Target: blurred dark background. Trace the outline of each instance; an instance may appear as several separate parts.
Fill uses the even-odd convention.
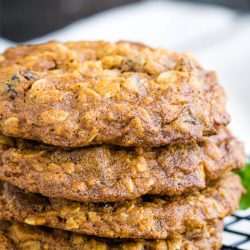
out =
[[[0,0],[0,36],[16,42],[22,42],[37,37],[41,36],[58,29],[79,19],[90,16],[96,13],[115,7],[131,3],[138,2],[144,0]],[[222,5],[240,11],[250,11],[250,0],[189,0],[193,2],[197,2]]]

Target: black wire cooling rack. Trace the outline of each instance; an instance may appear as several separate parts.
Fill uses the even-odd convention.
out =
[[[225,220],[225,227],[223,235],[223,245],[222,249],[225,250],[250,250],[250,209],[249,209],[245,211],[239,211]]]

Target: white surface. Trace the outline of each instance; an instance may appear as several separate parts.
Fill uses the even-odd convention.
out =
[[[223,244],[229,246],[242,241],[246,239],[247,237],[239,235],[238,235],[231,233],[227,232],[223,232]]]
[[[234,224],[233,224],[230,226],[228,226],[228,229],[236,231],[242,233],[249,234],[250,232],[250,221],[244,220],[238,222]]]
[[[178,3],[167,1],[149,1],[142,3],[134,4],[119,8],[110,10],[77,22],[61,30],[28,42],[35,43],[50,40],[62,40],[60,41],[88,39],[89,40],[101,39],[113,41],[118,40],[126,40],[141,41],[152,46],[159,46],[181,51],[192,51],[196,56],[207,68],[216,70],[228,96],[228,109],[232,117],[232,121],[231,126],[234,132],[238,137],[246,142],[246,149],[250,155],[250,133],[248,127],[250,123],[250,86],[250,15],[240,15],[227,9],[205,5],[195,5],[188,3]]]
[[[240,210],[235,213],[235,215],[239,216],[240,217],[249,217],[250,215],[250,209],[246,209],[248,210],[241,210],[243,211]],[[250,229],[249,230],[250,232]]]
[[[211,34],[224,32],[225,28],[233,22],[235,14],[233,12],[229,12],[222,8],[214,8],[209,5],[204,6],[194,5],[164,1],[150,1],[142,3],[134,4],[119,8],[110,10],[75,23],[62,30],[32,41],[37,42],[46,41],[52,39],[56,39],[64,41],[71,40],[78,40],[85,39],[90,40],[101,39],[113,41],[120,40],[128,40],[141,41],[149,44],[153,46],[160,46],[180,50],[189,50],[191,45],[195,42],[197,43],[197,38],[206,38]]]
[[[0,38],[0,39],[0,52],[9,47],[14,45],[15,44],[10,41],[2,38]]]
[[[249,250],[250,248],[250,242],[243,244],[239,246],[240,249],[245,250]]]
[[[233,222],[237,219],[236,218],[232,216],[229,216],[224,219],[225,224],[228,224]]]

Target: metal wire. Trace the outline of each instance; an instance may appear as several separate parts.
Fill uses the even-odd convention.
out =
[[[241,245],[246,243],[250,243],[250,227],[249,229],[249,233],[244,233],[233,230],[230,227],[233,225],[238,223],[242,221],[250,221],[250,215],[249,215],[245,217],[237,216],[238,215],[233,215],[231,216],[235,219],[233,221],[226,224],[225,223],[225,227],[224,231],[235,235],[236,236],[244,236],[244,239],[234,243],[231,245],[223,245],[222,250],[241,250],[244,248],[240,248]]]

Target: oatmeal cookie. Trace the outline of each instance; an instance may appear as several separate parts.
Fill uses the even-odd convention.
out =
[[[159,148],[146,148],[129,149],[110,146],[97,146],[90,148],[78,149],[68,151],[45,145],[34,143],[30,141],[10,138],[5,136],[0,137],[0,179],[31,192],[40,193],[45,196],[57,198],[64,198],[84,202],[110,202],[134,199],[146,194],[173,196],[205,188],[206,183],[219,178],[223,173],[240,168],[244,163],[245,158],[243,145],[226,130],[221,130],[219,134],[208,138],[202,142],[195,142],[185,145],[172,145]]]
[[[206,233],[186,236],[178,239],[160,240],[126,239],[122,240],[102,238],[77,234],[59,230],[37,227],[15,222],[10,222],[0,221],[3,226],[0,226],[0,239],[3,237],[14,244],[5,245],[1,240],[0,250],[33,250],[37,249],[58,250],[137,250],[177,250],[175,249],[184,250],[218,250],[221,246],[221,234],[223,226],[223,221],[218,221],[212,225],[208,225],[207,228]]]
[[[120,238],[168,239],[179,238],[185,235],[204,232],[206,225],[222,219],[230,214],[238,208],[239,200],[243,190],[238,176],[234,174],[227,174],[215,183],[201,192],[196,192],[188,195],[171,198],[144,197],[131,201],[127,201],[112,203],[82,203],[59,199],[50,199],[40,195],[26,192],[9,184],[3,183],[0,189],[0,219],[11,220],[16,220],[20,222],[24,222],[31,225],[52,227],[89,235],[93,235],[101,237]]]
[[[200,139],[205,135],[215,134],[219,128],[229,124],[229,117],[225,109],[226,98],[214,72],[203,69],[190,55],[177,53],[162,49],[153,49],[141,44],[125,42],[110,43],[100,42],[71,42],[67,43],[53,42],[38,45],[20,46],[9,49],[0,56],[0,131],[5,135],[36,140],[49,144],[66,147],[75,147],[102,144],[110,144],[124,146],[155,147],[180,142],[188,142]]]

